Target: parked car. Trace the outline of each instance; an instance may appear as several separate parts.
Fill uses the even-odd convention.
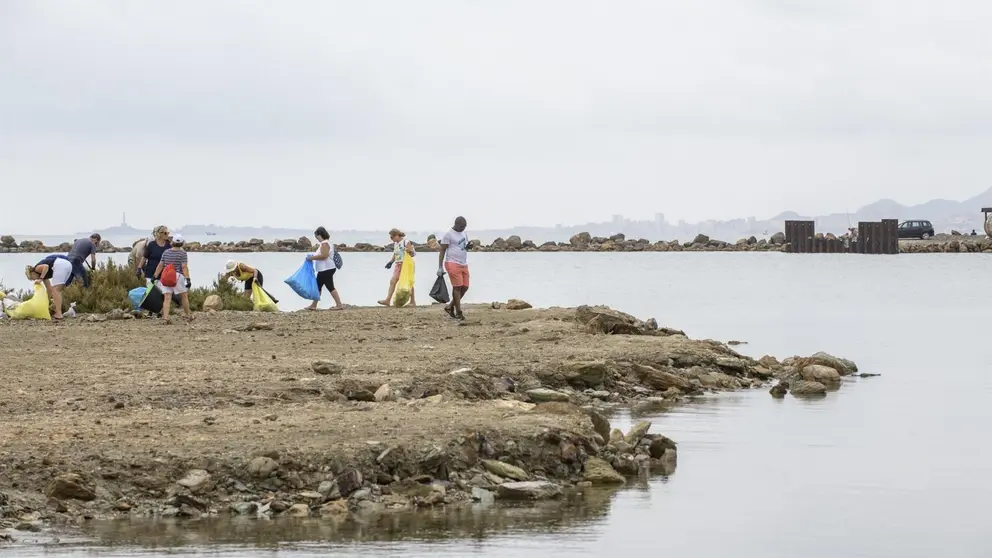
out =
[[[905,221],[899,224],[898,229],[898,238],[902,239],[907,238],[917,238],[926,240],[934,236],[935,232],[931,222],[924,220],[913,220],[911,221]]]

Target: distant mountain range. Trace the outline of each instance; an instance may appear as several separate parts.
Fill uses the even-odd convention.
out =
[[[538,242],[551,241],[566,241],[577,232],[588,232],[595,236],[608,236],[621,232],[629,238],[646,238],[650,240],[690,240],[701,233],[717,239],[732,241],[748,236],[765,237],[783,230],[785,220],[815,220],[817,232],[843,233],[850,226],[857,226],[858,221],[873,221],[892,218],[901,220],[924,219],[932,222],[937,232],[983,230],[982,207],[992,207],[992,188],[961,202],[936,198],[920,205],[907,206],[890,199],[882,199],[851,212],[816,216],[801,215],[788,210],[764,221],[751,217],[725,221],[711,220],[695,223],[668,223],[661,213],[652,220],[630,220],[617,215],[611,221],[550,227],[524,226],[494,230],[469,230],[471,236],[487,243],[498,237],[516,236]],[[312,229],[295,229],[260,227],[226,227],[210,225],[187,225],[177,229],[188,239],[202,242],[244,240],[255,238],[266,240],[312,236]],[[331,230],[334,242],[350,244],[361,242],[384,244],[388,242],[385,231]],[[150,231],[123,225],[97,231],[118,245],[149,235]],[[438,234],[444,231],[408,231],[408,239],[424,242],[429,234]],[[89,232],[82,232],[75,235],[80,238]]]

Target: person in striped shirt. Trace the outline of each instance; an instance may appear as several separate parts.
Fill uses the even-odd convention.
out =
[[[154,273],[154,278],[160,290],[165,294],[162,311],[162,315],[165,325],[170,323],[169,315],[172,295],[177,293],[180,297],[185,319],[191,322],[194,318],[189,308],[188,290],[191,286],[190,274],[188,264],[188,255],[184,248],[184,240],[181,234],[175,234],[171,241],[171,247],[162,254],[161,259]],[[177,276],[176,285],[171,287],[162,285],[161,278],[163,272],[169,264],[175,268]]]

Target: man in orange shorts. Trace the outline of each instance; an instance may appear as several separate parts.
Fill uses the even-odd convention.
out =
[[[469,244],[468,236],[465,232],[467,224],[465,217],[458,216],[455,221],[453,228],[443,235],[440,242],[438,277],[448,273],[452,288],[452,302],[444,307],[445,312],[455,319],[464,320],[460,302],[468,290],[470,278],[467,262],[467,252]]]

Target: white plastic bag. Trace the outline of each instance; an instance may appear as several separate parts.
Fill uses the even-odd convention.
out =
[[[74,302],[70,304],[70,307],[63,315],[64,318],[73,318],[77,317],[77,313],[75,309],[76,303]]]

